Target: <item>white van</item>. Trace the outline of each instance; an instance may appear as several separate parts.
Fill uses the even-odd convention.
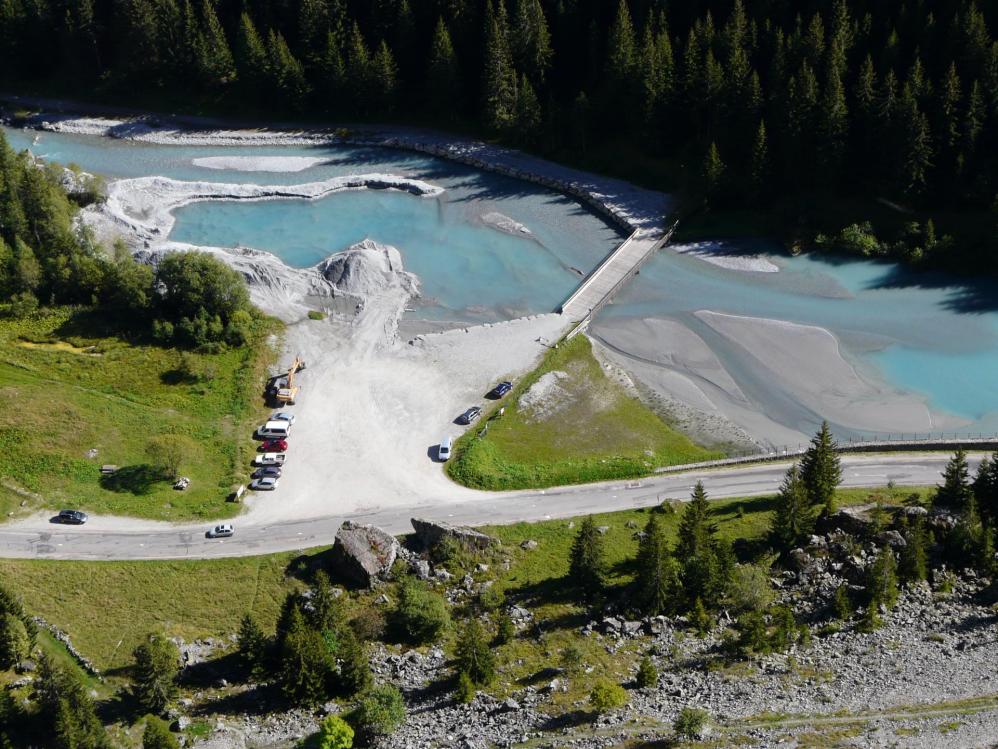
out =
[[[282,420],[272,420],[267,422],[262,426],[258,428],[257,433],[259,437],[266,439],[273,439],[278,438],[283,439],[288,437],[291,426],[290,422]]]
[[[437,450],[437,459],[442,462],[446,462],[451,457],[452,438],[447,435],[440,443]]]

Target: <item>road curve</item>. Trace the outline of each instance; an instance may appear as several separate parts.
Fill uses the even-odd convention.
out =
[[[48,524],[43,518],[0,528],[0,557],[69,560],[108,560],[197,559],[260,555],[332,544],[338,526],[345,520],[374,524],[396,534],[411,531],[410,517],[420,517],[467,525],[506,524],[652,506],[666,499],[687,499],[694,482],[702,480],[711,498],[760,495],[777,491],[788,463],[782,462],[752,466],[668,474],[632,482],[620,481],[505,494],[462,502],[442,504],[427,500],[404,507],[389,507],[341,515],[257,525],[235,519],[236,534],[228,539],[209,540],[204,536],[208,524],[176,526],[149,523],[149,529],[122,531],[101,528],[103,517],[92,517],[85,527],[73,528]],[[867,456],[843,456],[843,487],[881,487],[892,481],[900,487],[937,484],[949,455],[917,453]],[[972,469],[980,461],[978,456],[969,459]]]

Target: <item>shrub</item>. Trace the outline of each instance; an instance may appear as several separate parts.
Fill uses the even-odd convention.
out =
[[[155,716],[151,715],[146,718],[145,726],[142,737],[142,749],[179,749],[179,745],[174,735],[170,732],[169,727],[165,721]]]
[[[399,590],[399,600],[395,613],[396,622],[404,638],[418,644],[424,644],[436,641],[448,626],[450,621],[446,601],[424,584],[412,578],[405,578]]]
[[[321,724],[317,743],[318,749],[352,749],[355,732],[352,727],[340,717],[335,715],[330,715]]]
[[[505,602],[505,596],[501,588],[495,585],[491,585],[482,590],[479,596],[479,603],[483,610],[490,612],[498,610]]]
[[[323,312],[315,310],[310,310],[308,313],[308,319],[318,321],[325,319],[326,315]]]
[[[510,615],[506,612],[502,612],[498,617],[497,630],[495,641],[497,645],[502,645],[507,644],[515,638],[517,630],[515,625]]]
[[[696,708],[686,707],[681,710],[673,724],[673,729],[678,738],[689,740],[695,740],[702,737],[708,721],[708,713],[704,710]]]
[[[404,721],[406,717],[406,711],[402,695],[396,687],[389,685],[383,685],[372,689],[362,698],[356,713],[356,720],[359,727],[366,733],[373,736],[384,736],[393,733]]]
[[[575,645],[569,645],[562,649],[560,656],[560,665],[568,674],[576,674],[581,670],[583,662],[582,652]]]
[[[461,671],[458,675],[455,691],[455,700],[460,703],[467,704],[474,700],[476,693],[475,685],[471,678],[467,672]]]
[[[849,596],[848,585],[844,583],[839,585],[835,592],[833,603],[833,608],[836,618],[845,621],[851,618],[853,613],[853,607]]]
[[[459,673],[467,675],[476,686],[484,686],[489,684],[495,679],[495,658],[480,624],[474,620],[470,620],[461,633],[456,650],[456,667]]]
[[[737,565],[732,572],[732,579],[728,587],[728,597],[733,607],[738,611],[763,611],[771,605],[775,597],[770,581],[768,570],[761,565],[753,564]]]
[[[350,621],[350,625],[357,637],[365,641],[381,640],[384,636],[386,627],[385,616],[381,609],[371,606],[365,606]]]
[[[636,683],[639,688],[643,688],[652,687],[656,685],[658,681],[659,675],[658,671],[649,657],[645,656],[640,662],[636,678]]]
[[[627,701],[627,693],[620,685],[605,679],[601,679],[594,686],[589,697],[590,705],[596,713],[601,714],[622,707]]]

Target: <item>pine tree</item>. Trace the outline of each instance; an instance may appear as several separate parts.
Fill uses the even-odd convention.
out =
[[[528,78],[524,74],[521,78],[517,94],[516,125],[517,134],[526,143],[535,142],[542,123],[542,113],[540,103]]]
[[[640,662],[635,681],[638,688],[647,688],[656,686],[658,682],[659,674],[653,663],[649,657],[645,656]]]
[[[801,460],[801,478],[805,486],[808,498],[812,505],[822,505],[826,514],[834,512],[835,491],[842,479],[842,472],[840,460],[837,454],[837,445],[832,436],[827,421],[823,421],[821,426]]]
[[[603,594],[606,583],[607,565],[602,535],[598,531],[592,516],[588,516],[581,523],[570,553],[569,578],[578,589],[587,603],[592,603],[600,599]]]
[[[512,33],[512,50],[516,66],[529,78],[534,86],[543,86],[553,58],[550,33],[540,0],[517,0]]]
[[[657,515],[653,513],[649,518],[638,546],[635,583],[637,605],[646,615],[658,615],[672,610],[675,606],[680,590],[678,571],[675,561],[669,551],[667,541]]]
[[[708,201],[716,197],[721,187],[726,167],[721,158],[716,143],[712,141],[706,153],[701,171],[701,177],[704,193]]]
[[[897,600],[898,594],[895,557],[893,553],[889,547],[884,547],[880,552],[873,565],[869,568],[867,580],[867,593],[870,598],[870,606],[875,608],[881,605],[889,609],[893,607]]]
[[[342,628],[343,614],[340,603],[333,590],[329,576],[324,570],[319,570],[316,574],[313,588],[306,612],[306,617],[310,626],[317,631],[332,630],[337,631]]]
[[[764,120],[760,119],[753,146],[750,166],[749,193],[750,201],[758,204],[764,201],[764,189],[769,182],[771,171],[767,132]]]
[[[136,700],[143,710],[156,714],[161,713],[178,692],[176,681],[179,670],[179,652],[176,645],[160,635],[150,635],[145,642],[136,647],[133,653],[134,661],[134,675],[133,690]]]
[[[801,477],[799,467],[796,463],[787,470],[777,499],[777,503],[770,531],[775,545],[785,553],[804,542],[813,530],[813,519],[805,485]]]
[[[267,647],[267,640],[263,632],[250,613],[246,613],[241,621],[238,637],[238,646],[240,659],[245,670],[255,678],[259,678],[263,673],[266,665]]]
[[[466,674],[475,686],[487,686],[495,680],[495,658],[481,625],[475,620],[470,620],[461,632],[456,648],[456,672]]]
[[[630,87],[634,70],[638,60],[635,33],[627,0],[620,0],[616,16],[610,29],[607,44],[607,72],[611,87],[620,87],[626,90]]]
[[[371,663],[364,645],[350,630],[345,628],[341,635],[339,653],[339,685],[346,694],[352,695],[364,692],[372,683]]]
[[[702,482],[698,481],[695,485],[691,496],[691,500],[687,503],[680,521],[675,556],[681,561],[705,554],[714,550],[716,526],[710,522],[710,510],[708,498]]]
[[[349,35],[346,53],[346,84],[357,105],[362,111],[368,109],[371,103],[371,58],[365,41],[358,24],[355,20]]]
[[[382,40],[371,62],[371,82],[373,98],[378,111],[387,112],[392,109],[397,85],[397,67],[391,52],[384,40]]]
[[[293,109],[298,109],[304,105],[304,101],[308,91],[308,86],[301,63],[292,54],[283,36],[278,32],[271,30],[268,39],[269,72],[276,88],[281,94],[286,105]]]
[[[97,715],[94,703],[87,691],[73,674],[53,664],[48,655],[42,655],[38,664],[37,676],[34,683],[34,698],[41,712],[46,718],[51,731],[45,746],[55,749],[110,749],[111,743],[101,722]]]
[[[701,636],[706,636],[710,631],[712,624],[711,618],[704,605],[703,601],[700,597],[696,597],[692,606],[690,616],[690,621],[697,633]]]
[[[969,472],[965,451],[959,448],[947,464],[943,474],[943,485],[938,487],[935,494],[934,503],[939,506],[960,510],[967,506],[972,494]]]
[[[921,581],[927,579],[927,535],[922,519],[916,516],[909,527],[906,537],[906,545],[900,550],[899,571],[901,579],[907,582]]]
[[[236,70],[232,54],[225,35],[211,0],[203,0],[202,8],[203,32],[202,77],[207,86],[220,86],[230,81],[235,75]]]
[[[493,8],[492,0],[488,0],[486,8],[486,23],[483,90],[485,103],[485,121],[493,130],[504,130],[509,128],[515,123],[517,94],[517,77],[509,47],[503,0],[498,0],[499,8],[498,12]]]
[[[295,704],[312,705],[321,703],[327,696],[327,685],[334,668],[334,664],[322,634],[308,627],[299,608],[293,607],[278,655],[278,667],[277,680],[284,697]]]
[[[439,18],[433,35],[427,72],[427,85],[429,97],[435,104],[434,108],[439,112],[448,112],[452,118],[456,114],[461,97],[460,92],[460,70],[448,29],[442,18]]]
[[[911,86],[906,84],[899,106],[899,117],[902,124],[902,136],[898,180],[907,195],[913,197],[921,195],[927,184],[929,170],[932,163],[932,138],[927,116],[920,110],[915,92]]]
[[[989,458],[984,456],[979,466],[972,487],[974,496],[983,519],[989,526],[994,527],[998,522],[998,451]]]
[[[267,80],[269,73],[269,63],[266,48],[249,14],[245,12],[241,14],[236,48],[237,52],[237,63],[240,79],[246,86],[248,90],[258,95],[260,86]]]
[[[818,131],[819,143],[819,153],[827,180],[833,183],[837,180],[842,162],[848,129],[848,113],[844,90],[838,68],[829,66],[825,87],[819,109]]]

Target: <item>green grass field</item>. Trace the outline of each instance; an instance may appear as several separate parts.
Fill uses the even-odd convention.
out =
[[[455,443],[455,458],[447,465],[448,472],[453,480],[472,487],[497,490],[549,486],[642,476],[660,466],[705,460],[720,456],[697,445],[673,429],[617,383],[608,378],[593,355],[590,342],[582,335],[549,350],[539,368],[516,384],[512,392],[503,399],[505,414],[488,422],[487,436],[477,438],[482,427],[479,423]],[[546,415],[519,407],[519,398],[543,375],[554,371],[566,374],[558,383],[560,394],[547,400],[556,404]]]
[[[239,507],[225,501],[233,482],[246,478],[254,425],[265,411],[260,396],[265,370],[275,353],[263,344],[213,355],[188,354],[188,358],[205,376],[195,382],[178,371],[181,354],[177,349],[130,343],[111,333],[101,319],[60,308],[25,320],[0,319],[0,508],[4,516],[39,509],[80,508],[95,512],[174,520],[232,516]],[[197,446],[180,470],[193,481],[188,491],[176,491],[149,469],[144,449],[150,437],[169,433],[185,435]],[[99,468],[104,463],[122,467],[114,479],[101,479]]]

